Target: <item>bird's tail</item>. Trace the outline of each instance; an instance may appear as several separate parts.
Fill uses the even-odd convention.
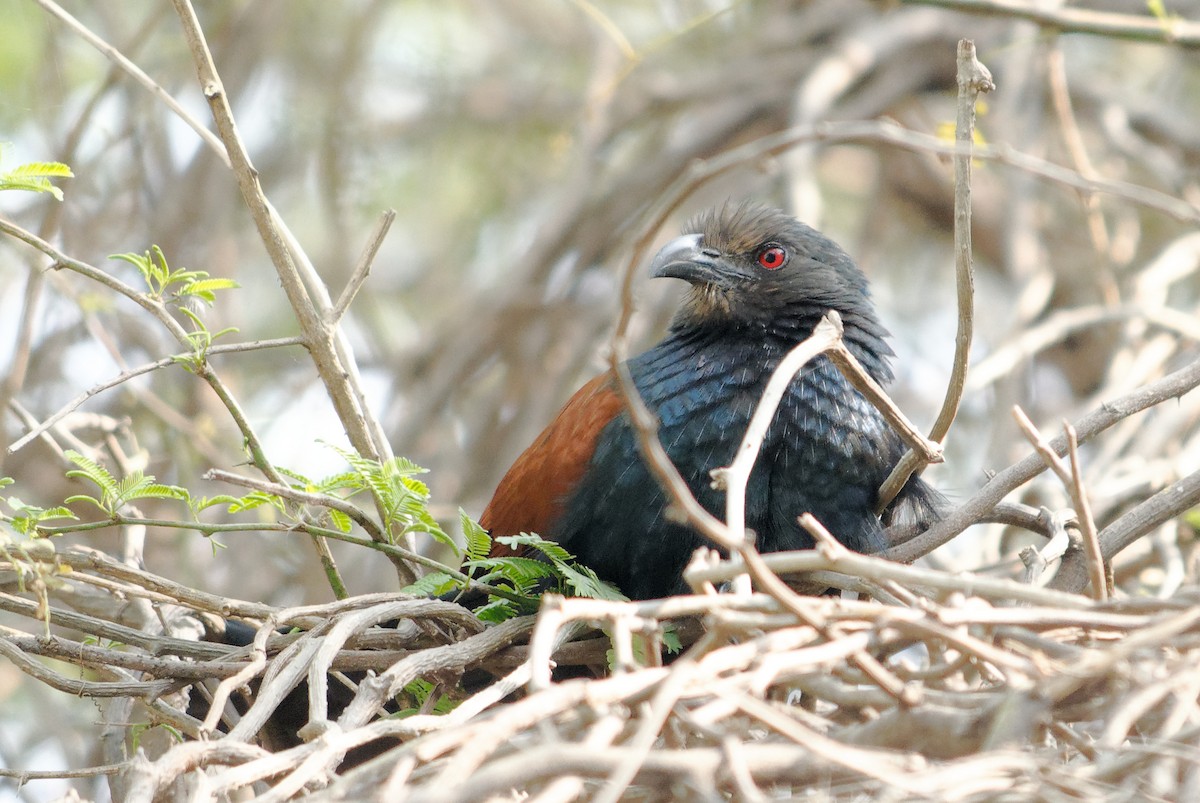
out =
[[[923,532],[939,521],[950,504],[945,496],[918,475],[914,474],[908,480],[896,497],[883,512],[881,519],[886,528],[885,538],[890,547],[902,543]]]

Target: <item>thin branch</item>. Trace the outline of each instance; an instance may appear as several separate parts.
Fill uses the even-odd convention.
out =
[[[1053,470],[1063,484],[1069,486],[1072,482],[1071,472],[1068,466],[1044,438],[1019,406],[1014,406],[1012,412],[1014,418],[1019,427],[1049,468]]]
[[[977,59],[974,42],[964,39],[957,43],[957,110],[955,142],[963,152],[955,154],[954,239],[957,309],[957,326],[951,375],[940,411],[931,429],[929,440],[942,444],[956,416],[964,392],[974,328],[974,278],[971,221],[971,183],[972,153],[975,143],[976,108],[979,96],[995,89],[989,70]],[[881,514],[900,492],[912,474],[921,470],[927,462],[913,451],[904,455],[881,486],[875,511]]]
[[[226,165],[230,166],[229,158],[221,141],[164,89],[116,48],[108,43],[51,0],[35,0],[41,7],[64,23],[76,34],[106,57],[164,104],[195,132]]]
[[[22,437],[7,447],[7,453],[12,454],[19,450],[46,431],[50,429],[93,397],[122,384],[136,377],[180,363],[182,359],[194,356],[194,351],[170,356],[124,371],[112,379],[93,386],[72,400],[40,423],[33,427]],[[208,348],[205,353],[206,357],[224,354],[239,353],[304,344],[298,337],[290,337],[233,344],[225,344]]]
[[[1113,38],[1174,44],[1187,48],[1200,47],[1200,24],[1174,15],[1163,17],[1142,16],[1063,6],[1051,7],[1014,0],[903,0],[907,4],[936,6],[963,12],[1004,18],[1029,20],[1059,33],[1083,33]]]
[[[333,309],[329,313],[327,323],[331,326],[337,326],[349,308],[358,292],[368,277],[375,258],[396,217],[395,209],[388,209],[382,213],[342,293]]]
[[[1017,600],[1069,610],[1086,608],[1090,602],[1084,597],[1030,586],[1010,580],[993,578],[977,574],[963,575],[905,565],[885,558],[863,555],[845,549],[832,553],[818,549],[789,552],[778,552],[760,556],[761,562],[775,574],[786,576],[819,571],[839,572],[854,577],[864,577],[876,581],[892,580],[907,588],[927,588],[939,591],[957,591],[966,595],[1002,600]],[[740,568],[723,564],[688,571],[688,580],[721,583],[732,578]]]
[[[726,525],[729,533],[745,537],[746,530],[745,513],[746,489],[755,463],[759,455],[763,441],[774,418],[779,405],[796,375],[809,361],[841,342],[842,328],[840,317],[835,311],[822,318],[811,335],[791,350],[775,369],[762,393],[733,461],[728,467],[713,469],[711,473],[718,487],[726,491]]]
[[[1076,432],[1069,422],[1064,422],[1064,429],[1067,441],[1071,472],[1071,482],[1069,486],[1079,521],[1083,543],[1083,550],[1086,557],[1093,599],[1100,601],[1108,600],[1109,592],[1105,560],[1099,543],[1096,525],[1092,512],[1088,494],[1083,482],[1083,473],[1082,466],[1078,453],[1078,440]]]

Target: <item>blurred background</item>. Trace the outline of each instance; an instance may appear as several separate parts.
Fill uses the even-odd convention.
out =
[[[1195,51],[1174,45],[1049,31],[1029,22],[897,2],[846,0],[345,0],[200,3],[199,15],[264,189],[337,297],[383,208],[399,215],[345,324],[373,406],[397,452],[426,467],[436,509],[450,528],[459,506],[478,516],[502,472],[578,385],[601,369],[617,313],[620,274],[648,209],[691,163],[788,127],[826,121],[890,119],[921,132],[953,137],[956,40],[970,37],[997,81],[978,123],[982,141],[1049,160],[1083,175],[1140,185],[1194,205],[1200,202],[1200,65]],[[954,500],[1030,450],[1008,412],[1018,402],[1045,432],[1196,357],[1197,226],[1120,195],[1091,195],[996,162],[979,162],[975,168],[976,367],[946,460],[928,476]],[[0,214],[47,239],[69,255],[135,282],[134,269],[107,256],[160,245],[170,263],[238,281],[205,316],[211,330],[236,326],[226,343],[295,335],[296,323],[228,170],[171,111],[36,1],[0,0],[0,167],[55,159],[73,167],[64,202],[24,193],[0,194]],[[948,378],[955,328],[952,234],[953,168],[946,158],[870,142],[804,147],[726,174],[688,198],[661,240],[706,206],[749,197],[785,207],[839,241],[864,266],[897,352],[895,398],[921,427],[932,423]],[[177,350],[165,332],[136,306],[72,272],[38,273],[48,260],[18,242],[0,239],[0,424],[6,446],[43,419],[89,387]],[[137,378],[88,401],[62,430],[86,444],[116,448],[160,480],[209,494],[236,492],[199,479],[209,467],[245,471],[241,437],[210,389],[179,367]],[[316,478],[341,470],[343,463],[326,445],[347,443],[306,352],[292,347],[214,358],[277,464]],[[146,569],[205,590],[283,605],[328,600],[331,595],[306,540],[277,534],[224,536],[221,550],[194,532],[149,532]],[[1195,403],[1186,400],[1120,426],[1088,450],[1089,481],[1101,523],[1199,464]],[[0,765],[39,769],[86,765],[95,711],[0,665]],[[75,2],[62,6],[207,124],[210,118],[170,4]],[[0,459],[23,501],[48,507],[79,491],[56,450],[37,442]],[[1168,593],[1191,572],[1187,534],[1174,524],[1129,563],[1150,593]],[[982,529],[936,558],[964,568],[1014,572],[1016,534]],[[643,264],[636,280],[635,343],[644,347],[662,333],[681,287],[647,280]],[[334,548],[352,593],[395,590],[395,573],[372,552]],[[1056,509],[1069,504],[1055,481],[1028,485],[1020,499]],[[0,782],[0,795],[40,801],[62,793],[62,784],[36,783],[19,791]],[[1069,6],[1149,17],[1152,3],[1101,1]],[[1167,0],[1163,13],[1200,20],[1200,2]],[[51,740],[34,725],[49,709],[65,718]],[[103,532],[75,540],[112,550],[119,534]],[[14,360],[27,331],[28,362]]]

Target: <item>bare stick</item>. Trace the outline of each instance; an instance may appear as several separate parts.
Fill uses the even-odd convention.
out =
[[[1064,421],[1064,431],[1066,436],[1071,469],[1071,481],[1069,486],[1078,516],[1083,542],[1083,549],[1087,562],[1093,598],[1099,601],[1105,601],[1109,596],[1105,561],[1100,546],[1096,526],[1087,492],[1084,486],[1082,466],[1078,453],[1078,439],[1075,430],[1069,423]]]
[[[976,104],[979,95],[995,89],[990,72],[976,57],[974,42],[965,39],[959,41],[957,53],[957,78],[958,92],[955,142],[964,151],[955,155],[954,237],[958,320],[951,376],[941,409],[931,429],[930,440],[943,443],[956,414],[964,391],[973,334],[974,306],[974,286],[971,231],[971,169],[975,130]],[[927,462],[911,451],[903,457],[880,488],[876,512],[881,513],[895,498],[913,473],[919,471]]]
[[[940,444],[923,436],[881,386],[866,370],[842,341],[827,350],[827,356],[849,382],[878,410],[906,444],[926,463],[942,462],[943,454]]]
[[[336,304],[329,314],[328,324],[335,326],[339,323],[367,278],[375,258],[395,219],[396,213],[394,209],[388,209],[382,213],[352,274]]]
[[[1066,463],[1042,437],[1036,428],[1019,406],[1014,406],[1013,414],[1019,426],[1048,466],[1053,470],[1072,497],[1075,513],[1083,539],[1093,599],[1104,600],[1108,597],[1104,559],[1101,553],[1095,523],[1082,477],[1082,469],[1078,455],[1078,443],[1075,430],[1069,423],[1064,421],[1064,428],[1070,464]],[[1063,555],[1061,548],[1055,557]]]
[[[35,0],[41,7],[64,23],[74,32],[133,78],[169,108],[199,136],[201,140],[229,166],[228,156],[221,141],[146,73],[117,49],[104,40],[51,0]]]
[[[983,15],[1025,19],[1051,29],[1056,33],[1067,32],[1087,33],[1106,37],[1170,43],[1190,48],[1200,47],[1200,23],[1172,15],[1168,19],[1069,7],[1050,7],[1013,0],[904,0],[911,4],[931,5]]]
[[[1051,445],[1043,439],[1040,433],[1020,407],[1014,406],[1012,412],[1017,424],[1038,453],[1043,459],[1048,467],[1052,469],[1063,484],[1068,486],[1072,483],[1071,471]]]

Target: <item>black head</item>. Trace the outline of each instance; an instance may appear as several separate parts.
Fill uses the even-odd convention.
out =
[[[651,265],[652,276],[681,278],[693,285],[672,325],[673,330],[714,327],[763,330],[804,339],[827,310],[837,310],[842,317],[847,341],[860,354],[864,349],[879,359],[892,354],[882,340],[887,334],[877,318],[869,297],[867,279],[849,255],[828,237],[779,210],[748,203],[731,204],[703,213],[689,223],[683,235],[662,248]]]

